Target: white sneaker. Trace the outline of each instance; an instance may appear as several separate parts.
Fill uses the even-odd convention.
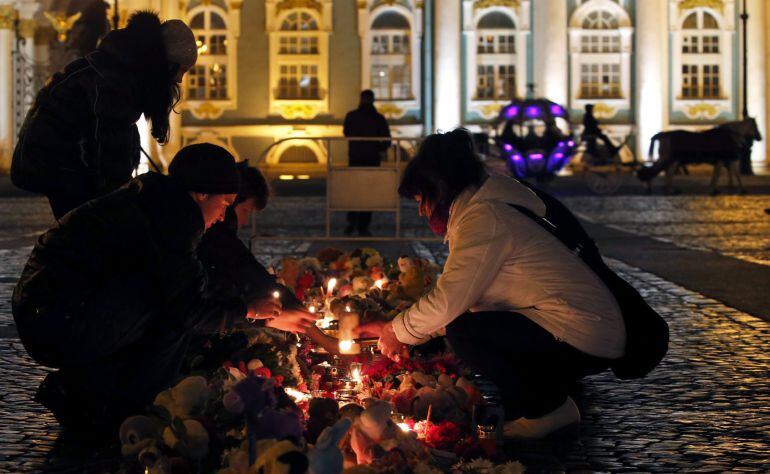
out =
[[[580,413],[576,404],[569,396],[566,401],[557,409],[539,418],[533,419],[528,419],[523,417],[512,421],[506,422],[503,427],[504,435],[507,438],[522,439],[541,439],[555,432],[571,425],[577,425],[580,421]]]

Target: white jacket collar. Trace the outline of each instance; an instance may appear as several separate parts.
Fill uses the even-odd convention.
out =
[[[444,243],[448,242],[462,216],[475,204],[488,201],[519,205],[529,209],[539,216],[545,216],[546,206],[532,190],[512,178],[497,174],[491,174],[480,188],[472,187],[462,192],[452,203],[450,209],[446,235],[444,239]]]

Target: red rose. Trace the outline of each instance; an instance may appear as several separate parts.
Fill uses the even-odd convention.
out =
[[[281,387],[285,379],[284,376],[280,375],[276,375],[274,378],[276,386]],[[269,374],[269,369],[268,372]]]
[[[271,378],[271,373],[269,369],[269,368],[263,366],[253,370],[254,375],[261,377],[267,378]]]

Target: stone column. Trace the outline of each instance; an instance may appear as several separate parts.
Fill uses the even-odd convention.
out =
[[[534,71],[535,95],[548,98],[553,101],[566,106],[568,99],[568,49],[567,0],[538,0],[531,3],[534,10]]]
[[[766,141],[767,137],[766,94],[767,94],[766,57],[767,44],[765,40],[765,34],[766,0],[748,0],[747,11],[749,15],[748,24],[748,79],[747,83],[748,93],[748,111],[751,117],[755,117],[760,132]],[[767,164],[766,144],[760,143],[754,143],[751,160],[754,168],[765,168]]]
[[[669,59],[667,22],[663,19],[667,18],[667,0],[646,0],[636,3],[636,77],[636,100],[637,146],[636,150],[637,156],[643,162],[646,158],[651,136],[667,127],[666,97],[668,90],[667,72]]]
[[[13,96],[13,49],[15,21],[18,13],[13,5],[6,2],[0,4],[0,174],[10,171],[11,157],[14,145]]]
[[[436,0],[434,14],[435,39],[434,48],[434,78],[433,82],[435,106],[435,128],[444,131],[449,131],[461,124],[461,64],[460,60],[461,50],[461,12],[460,3],[456,0]]]

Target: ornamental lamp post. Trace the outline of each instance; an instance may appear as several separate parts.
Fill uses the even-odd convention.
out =
[[[749,117],[748,108],[748,75],[747,71],[748,53],[747,23],[749,16],[747,12],[747,6],[748,0],[743,0],[743,9],[740,18],[742,22],[743,33],[742,58],[742,72],[743,102],[742,117],[745,121]],[[751,154],[753,141],[749,141],[745,148],[743,149],[740,158],[740,173],[746,175],[753,175],[751,163]]]

